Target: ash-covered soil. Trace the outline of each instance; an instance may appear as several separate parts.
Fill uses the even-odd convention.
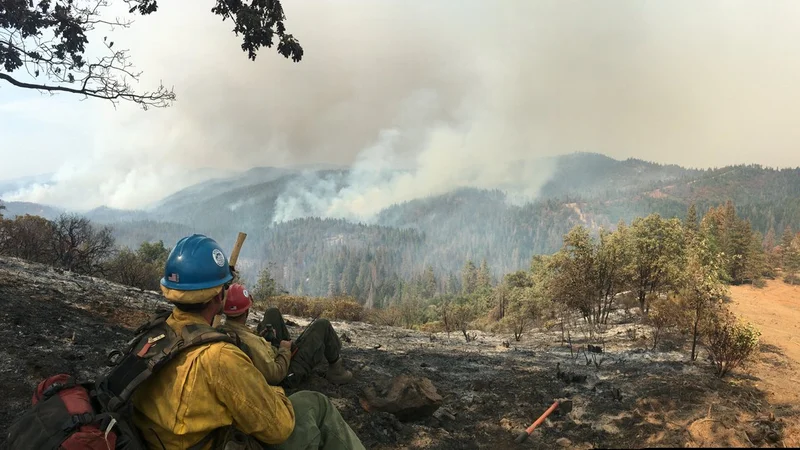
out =
[[[343,342],[344,359],[357,378],[356,384],[337,387],[329,384],[320,376],[312,378],[304,388],[321,391],[330,397],[369,449],[639,448],[644,447],[755,446],[782,447],[783,418],[797,411],[773,408],[757,386],[759,378],[739,374],[723,381],[714,377],[707,362],[687,363],[686,352],[677,347],[671,352],[649,352],[641,336],[649,331],[620,312],[602,334],[592,339],[578,327],[572,330],[572,350],[561,342],[560,330],[528,332],[519,343],[508,336],[479,333],[476,342],[465,343],[461,334],[429,334],[362,323],[332,322],[340,335],[345,333],[351,342]],[[37,381],[63,371],[88,378],[103,370],[107,354],[130,338],[132,330],[157,310],[170,307],[156,294],[13,259],[0,259],[0,384],[4,387],[0,405],[0,430],[5,430],[29,402]],[[360,404],[363,389],[373,383],[380,384],[400,374],[430,378],[444,401],[434,416],[403,424],[389,413],[367,413]],[[571,399],[574,407],[570,413],[555,413],[522,444],[514,444],[515,436],[543,413],[555,399]],[[286,316],[299,325],[289,327],[295,337],[310,320]],[[604,346],[602,354],[585,352],[585,343]]]

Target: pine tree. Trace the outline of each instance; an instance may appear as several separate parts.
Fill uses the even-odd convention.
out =
[[[491,276],[486,259],[483,259],[481,263],[480,267],[477,273],[477,288],[480,289],[490,288],[492,283]]]
[[[330,297],[335,297],[339,295],[338,284],[334,273],[329,274],[328,285],[327,296]]]
[[[455,273],[451,273],[448,277],[445,291],[447,295],[455,295],[459,293],[461,289],[460,288],[458,278]]]
[[[691,203],[687,211],[686,217],[684,221],[684,227],[692,236],[696,235],[699,230],[698,216],[695,203]]]
[[[421,280],[422,287],[421,294],[424,299],[431,299],[436,295],[437,291],[437,282],[433,267],[427,266]]]
[[[776,243],[775,241],[776,237],[774,227],[770,227],[763,241],[763,250],[768,253],[773,253]]]
[[[798,277],[798,272],[800,272],[800,233],[799,233],[793,237],[793,238],[783,255],[785,277],[785,281],[793,285],[796,284],[800,284],[800,277]]]
[[[270,269],[274,269],[269,265],[261,270],[255,286],[253,290],[253,297],[258,300],[265,300],[271,297],[279,294],[282,288],[278,284],[273,277]]]
[[[753,238],[750,224],[745,220],[738,220],[734,217],[731,221],[728,228],[726,242],[727,246],[726,251],[729,257],[727,258],[728,264],[727,271],[733,283],[737,284],[745,281],[746,268],[752,264],[748,259],[754,256],[751,250],[751,247]]]
[[[770,278],[774,278],[776,268],[780,266],[780,255],[779,251],[776,251],[776,240],[774,227],[770,227],[768,232],[763,241],[762,248],[765,253],[765,260],[764,275]]]
[[[787,260],[787,256],[789,253],[794,236],[793,232],[791,227],[787,225],[783,233],[781,240],[780,248],[781,252],[781,263],[783,268],[787,267],[786,266]]]
[[[462,290],[464,294],[471,294],[475,292],[477,288],[477,270],[474,264],[470,259],[465,264],[462,270]]]
[[[746,259],[745,274],[744,279],[754,283],[758,280],[762,279],[765,274],[769,274],[770,272],[768,265],[767,255],[764,251],[762,245],[763,241],[759,232],[754,232],[751,236],[750,246],[748,250],[748,256]]]

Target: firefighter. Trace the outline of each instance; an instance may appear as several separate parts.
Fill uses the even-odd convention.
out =
[[[187,448],[204,443],[203,449],[222,448],[226,442],[208,438],[220,430],[234,429],[247,439],[246,449],[270,448],[281,449],[364,449],[363,445],[327,397],[317,392],[301,391],[287,397],[282,388],[270,386],[245,353],[235,345],[227,342],[213,342],[183,351],[147,380],[136,390],[132,399],[135,407],[134,422],[152,450],[167,448]],[[223,312],[228,284],[234,277],[223,249],[213,239],[197,234],[180,239],[170,253],[160,287],[166,299],[175,306],[166,323],[179,334],[187,326],[211,326],[215,316]]]
[[[292,341],[280,312],[274,308],[269,308],[259,326],[260,334],[254,333],[246,324],[252,302],[249,292],[243,285],[233,284],[228,291],[228,295],[224,311],[226,318],[224,330],[237,334],[249,351],[254,364],[264,376],[269,384],[276,385],[297,386],[307,379],[314,367],[323,362],[328,362],[327,380],[334,384],[345,384],[353,381],[352,373],[345,369],[340,355],[341,343],[329,321],[325,319],[318,319],[311,324],[295,342]]]

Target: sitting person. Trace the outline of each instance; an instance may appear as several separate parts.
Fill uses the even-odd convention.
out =
[[[324,361],[329,363],[327,378],[332,384],[345,384],[353,381],[352,373],[344,368],[340,355],[341,343],[329,321],[325,319],[319,319],[310,324],[296,341],[292,342],[289,332],[279,311],[274,308],[268,309],[258,327],[258,334],[254,333],[246,324],[252,302],[248,291],[241,284],[234,284],[229,287],[224,313],[226,317],[223,329],[238,336],[245,351],[270,385],[296,386],[304,381],[311,373],[314,367]]]
[[[198,447],[203,449],[222,448],[230,435],[217,434],[232,428],[246,436],[247,449],[264,448],[283,450],[302,449],[364,449],[363,445],[327,397],[317,392],[301,391],[287,397],[282,388],[270,386],[245,353],[235,345],[224,342],[213,342],[185,350],[139,386],[133,395],[134,423],[145,439],[149,450]],[[227,295],[227,287],[233,277],[227,258],[220,247],[213,239],[196,234],[180,240],[172,250],[167,260],[161,288],[165,298],[175,306],[166,323],[179,335],[188,327],[209,329],[215,316],[223,311]]]

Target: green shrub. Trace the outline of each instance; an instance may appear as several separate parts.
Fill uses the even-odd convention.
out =
[[[732,314],[727,313],[717,317],[709,327],[706,337],[706,347],[710,355],[718,377],[724,377],[729,371],[738,367],[755,353],[759,344],[760,331],[751,324],[735,319]]]

